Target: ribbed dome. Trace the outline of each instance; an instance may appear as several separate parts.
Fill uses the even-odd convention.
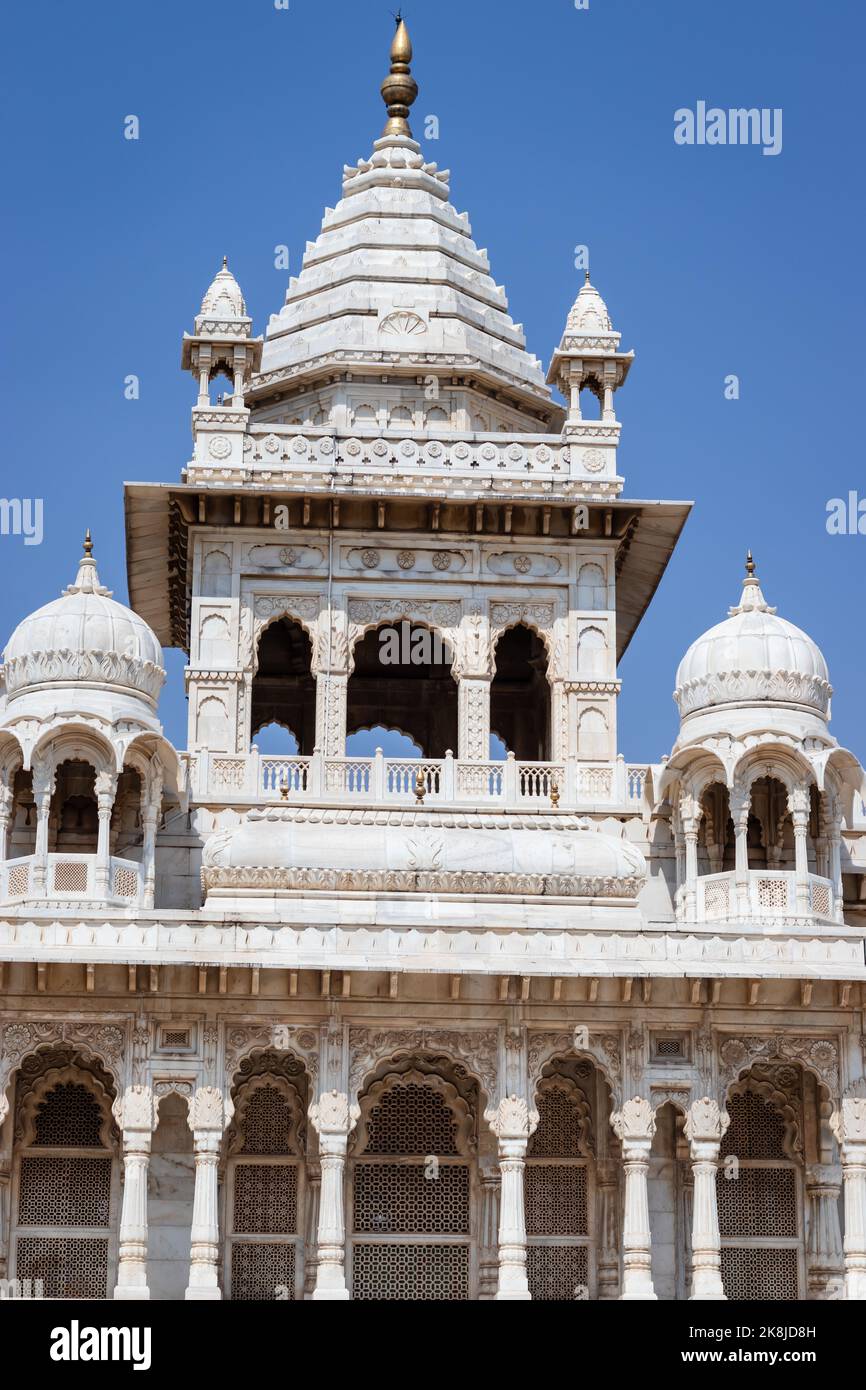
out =
[[[606,305],[600,293],[591,283],[587,272],[586,279],[569,314],[567,322],[567,331],[586,334],[607,333],[613,332],[612,322]]]
[[[750,559],[740,604],[730,610],[729,617],[698,638],[687,651],[677,671],[675,697],[682,717],[716,705],[764,701],[776,704],[808,706],[827,719],[832,691],[827,666],[820,649],[806,633],[781,617],[766,603]]]
[[[110,590],[101,585],[88,538],[75,582],[59,597],[24,619],[14,631],[3,654],[7,693],[12,697],[31,687],[47,684],[87,683],[130,690],[154,706],[165,677],[161,648],[153,631],[135,612],[112,599]]]

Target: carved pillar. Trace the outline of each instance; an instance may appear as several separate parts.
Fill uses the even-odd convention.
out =
[[[458,759],[463,760],[486,761],[490,755],[490,679],[473,676],[461,676],[458,683]]]
[[[53,768],[49,771],[34,770],[33,779],[33,791],[36,813],[35,855],[32,871],[32,887],[37,894],[44,894],[47,881],[47,866],[49,823],[52,798],[55,786],[55,774]]]
[[[214,1086],[196,1089],[190,1108],[188,1123],[193,1133],[195,1165],[195,1179],[191,1233],[189,1281],[184,1298],[191,1301],[212,1301],[221,1299],[218,1274],[219,1257],[218,1186],[218,1168],[221,1144],[225,1121],[222,1092]]]
[[[721,1141],[729,1123],[729,1117],[714,1100],[706,1097],[690,1105],[684,1129],[685,1136],[689,1140],[693,1179],[693,1211],[691,1240],[693,1272],[690,1299],[699,1301],[725,1299],[721,1275],[721,1249],[716,1186]]]
[[[317,725],[316,744],[327,758],[345,757],[347,729],[347,697],[348,677],[345,673],[319,672],[316,681],[316,709]]]
[[[308,1156],[306,1171],[305,1225],[304,1240],[304,1300],[311,1299],[315,1290],[318,1261],[317,1237],[320,1209],[321,1169],[318,1162],[311,1161]]]
[[[116,778],[110,773],[105,772],[97,774],[95,787],[97,800],[98,820],[98,837],[95,872],[95,892],[98,897],[107,897],[110,890],[110,824],[116,789]]]
[[[795,880],[796,906],[798,913],[808,914],[810,910],[810,897],[808,855],[809,795],[807,788],[796,788],[789,796],[788,803],[793,825],[795,846]]]
[[[730,795],[730,812],[734,827],[735,847],[735,888],[737,900],[737,909],[740,916],[748,916],[750,911],[749,891],[748,838],[748,822],[751,805],[751,788],[733,790]]]
[[[309,1118],[318,1135],[321,1173],[316,1286],[312,1296],[314,1301],[345,1301],[349,1298],[345,1268],[345,1206],[344,1187],[348,1137],[360,1114],[358,1105],[350,1105],[347,1095],[336,1090],[322,1094],[309,1110]]]
[[[524,1199],[524,1174],[528,1142],[538,1123],[538,1112],[530,1109],[523,1098],[513,1095],[502,1100],[497,1108],[485,1111],[485,1119],[497,1138],[501,1181],[500,1212],[498,1239],[498,1285],[496,1295],[498,1301],[530,1300],[526,1268],[526,1248],[527,1244]]]
[[[148,1300],[150,1296],[147,1280],[148,1223],[147,1218],[147,1178],[153,1130],[156,1122],[156,1113],[151,1089],[141,1084],[127,1088],[115,1111],[123,1135],[124,1182],[119,1234],[119,1259],[114,1299],[126,1301]]]
[[[485,1301],[493,1300],[496,1295],[498,1280],[498,1234],[500,1214],[500,1179],[498,1173],[489,1169],[482,1169],[480,1174],[481,1194],[481,1226],[479,1260],[479,1299]]]
[[[845,1096],[831,1118],[830,1126],[840,1148],[843,1178],[845,1236],[843,1241],[845,1273],[844,1289],[846,1300],[866,1300],[866,1084],[859,1082],[855,1093]]]
[[[814,1164],[806,1169],[806,1189],[809,1217],[806,1257],[808,1298],[820,1300],[835,1300],[842,1297],[844,1282],[844,1258],[839,1217],[839,1202],[842,1185],[842,1171],[838,1165],[824,1165]]]
[[[597,1297],[599,1301],[612,1301],[620,1298],[620,1250],[619,1165],[615,1159],[598,1160],[596,1169],[598,1226]]]
[[[611,1116],[611,1124],[622,1146],[625,1187],[622,1242],[623,1256],[623,1289],[621,1297],[624,1301],[656,1299],[651,1272],[651,1238],[649,1221],[647,1180],[651,1145],[655,1130],[655,1114],[649,1102],[636,1096]]]
[[[13,808],[13,792],[10,786],[3,782],[0,786],[0,862],[5,862],[9,855],[9,839]]]
[[[692,1230],[694,1218],[694,1179],[691,1161],[678,1161],[678,1168],[681,1209],[681,1220],[680,1224],[683,1255],[683,1296],[688,1300],[693,1278],[693,1261]]]
[[[680,808],[680,815],[685,852],[685,881],[683,899],[685,921],[695,921],[697,913],[698,839],[700,820],[699,809],[693,799],[689,797],[682,800]]]
[[[155,855],[157,827],[161,808],[163,784],[161,769],[154,772],[149,789],[142,785],[141,814],[143,829],[142,869],[143,889],[143,904],[146,909],[154,907],[155,887]]]

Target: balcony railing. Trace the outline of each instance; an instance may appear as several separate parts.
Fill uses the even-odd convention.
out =
[[[696,883],[695,920],[703,922],[726,921],[742,918],[816,917],[836,921],[838,907],[832,881],[810,873],[799,893],[796,872],[789,870],[754,870],[749,871],[743,894],[739,892],[734,871],[699,876]],[[683,919],[686,913],[685,898],[680,889],[678,915]]]
[[[424,805],[471,804],[482,807],[533,807],[551,809],[625,808],[639,812],[650,809],[650,779],[647,765],[627,765],[622,758],[610,763],[520,761],[510,755],[503,761],[462,761],[449,756],[441,760],[385,758],[380,751],[369,757],[274,756],[254,752],[244,755],[197,753],[187,755],[191,799],[235,803],[345,801],[350,803]]]
[[[43,861],[36,854],[0,862],[0,901],[15,904],[49,900],[120,906],[138,906],[143,900],[142,865],[136,862],[112,856],[108,862],[107,887],[100,880],[96,854],[49,853]]]

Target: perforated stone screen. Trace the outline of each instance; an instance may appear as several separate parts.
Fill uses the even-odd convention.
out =
[[[455,1156],[457,1152],[456,1141],[456,1120],[444,1097],[433,1089],[420,1084],[408,1083],[384,1092],[372,1110],[368,1122],[368,1136],[365,1152],[369,1154]]]
[[[785,1123],[774,1107],[761,1096],[751,1091],[747,1091],[743,1094],[730,1097],[727,1103],[727,1111],[730,1117],[730,1124],[722,1143],[721,1152],[723,1156],[734,1155],[741,1159],[769,1159],[784,1158]]]
[[[796,1249],[745,1248],[723,1247],[721,1254],[722,1281],[726,1297],[731,1300],[792,1301],[799,1299],[798,1256]]]
[[[19,1237],[16,1246],[16,1278],[21,1279],[42,1279],[44,1286],[44,1297],[56,1299],[105,1299],[109,1296],[108,1283],[108,1240],[104,1238]]]
[[[242,1234],[295,1234],[297,1230],[297,1200],[298,1178],[297,1167],[293,1164],[260,1164],[238,1163],[234,1169],[234,1232]]]
[[[717,1173],[717,1192],[720,1232],[723,1237],[773,1237],[794,1238],[798,1235],[796,1175],[793,1168],[749,1167],[741,1164],[736,1177],[727,1177],[722,1169]]]
[[[244,1142],[242,1151],[246,1154],[277,1155],[290,1153],[290,1136],[292,1121],[292,1113],[285,1096],[279,1089],[271,1085],[264,1085],[257,1089],[251,1097],[246,1108],[243,1125]]]
[[[539,1123],[530,1141],[528,1152],[530,1157],[576,1157],[579,1151],[580,1127],[580,1115],[575,1099],[565,1091],[556,1087],[539,1094],[538,1103]]]
[[[376,1244],[354,1243],[352,1264],[353,1276],[352,1298],[359,1300],[397,1300],[460,1301],[469,1299],[469,1248],[465,1245],[446,1245],[403,1243]]]
[[[527,1275],[531,1297],[535,1300],[580,1300],[586,1297],[589,1276],[587,1247],[578,1245],[529,1245],[527,1252]]]
[[[525,1172],[525,1199],[527,1234],[531,1235],[586,1235],[588,1231],[587,1190],[586,1171],[584,1166],[544,1163],[528,1163]]]
[[[236,1242],[232,1244],[230,1271],[231,1297],[232,1301],[292,1301],[295,1296],[296,1247],[294,1243],[281,1244]],[[288,1289],[288,1298],[281,1292],[278,1296],[277,1289]]]
[[[110,1221],[111,1159],[56,1156],[34,1157],[26,1156],[21,1159],[18,1207],[18,1225],[25,1226],[107,1227]]]
[[[468,1234],[470,1217],[469,1172],[466,1164],[393,1164],[357,1162],[354,1176],[354,1225],[356,1231],[366,1234]]]
[[[75,1083],[63,1083],[53,1088],[41,1103],[36,1115],[34,1147],[102,1148],[100,1136],[102,1117],[98,1102],[86,1086]]]

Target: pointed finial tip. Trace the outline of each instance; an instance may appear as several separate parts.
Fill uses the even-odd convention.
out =
[[[590,284],[590,273],[588,267],[585,270],[585,284],[588,285]]]
[[[412,138],[408,121],[409,111],[418,94],[417,84],[411,74],[410,68],[413,52],[410,38],[402,13],[395,14],[396,28],[390,51],[390,71],[381,86],[381,93],[387,108],[389,118],[382,133],[384,137],[391,135]]]
[[[89,558],[92,556],[93,546],[90,528],[88,527],[86,530],[83,546],[84,555]]]
[[[749,578],[754,578],[756,571],[756,565],[753,559],[751,548],[747,552],[746,567],[746,573]]]
[[[222,268],[227,270],[228,266],[228,262],[227,255],[223,255]]]

